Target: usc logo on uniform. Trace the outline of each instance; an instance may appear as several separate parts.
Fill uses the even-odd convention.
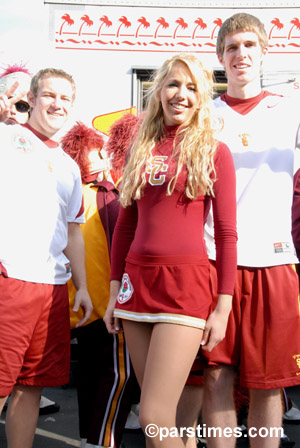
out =
[[[146,173],[149,174],[149,183],[154,186],[161,185],[165,182],[166,175],[160,173],[164,173],[167,172],[168,168],[168,164],[164,163],[166,159],[167,161],[168,156],[153,156],[149,161],[146,168]]]
[[[300,369],[300,354],[296,354],[292,356],[294,357],[293,358],[296,362],[298,368]],[[300,372],[297,372],[296,375],[297,377],[300,373]]]
[[[249,134],[243,133],[241,134],[238,135],[238,136],[241,140],[243,146],[248,146],[249,142],[248,144],[248,140]]]

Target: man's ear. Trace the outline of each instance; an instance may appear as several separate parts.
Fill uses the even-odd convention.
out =
[[[263,62],[265,57],[268,52],[268,47],[264,47],[266,48],[262,49],[261,62],[260,61],[261,71],[262,71]]]
[[[218,54],[217,56],[218,60],[222,66],[224,66],[222,56]]]
[[[33,91],[29,91],[27,94],[28,104],[29,102],[30,107],[33,107],[35,103],[35,98],[32,92]]]

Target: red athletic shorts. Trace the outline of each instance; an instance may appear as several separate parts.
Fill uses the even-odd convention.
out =
[[[202,351],[211,366],[222,365],[240,366],[240,384],[244,387],[258,389],[274,389],[292,386],[300,384],[300,338],[299,293],[299,278],[292,264],[272,267],[258,268],[238,267],[233,302],[233,308],[230,315],[225,339],[210,353]],[[217,285],[217,277],[215,267],[211,264],[211,278],[214,295],[214,303],[217,299],[216,289]]]
[[[163,322],[186,325],[204,329],[212,302],[212,296],[209,273],[209,263],[207,257],[190,255],[182,256],[147,256],[135,254],[131,252],[127,255],[125,271],[117,301],[114,315],[120,318],[150,323]]]
[[[186,385],[199,386],[203,386],[204,384],[203,368],[205,363],[204,359],[201,348],[193,364],[190,372],[186,382]]]
[[[68,294],[67,285],[53,285],[32,283],[4,277],[0,274],[0,396],[7,396],[12,390],[15,384],[44,387],[49,387],[67,384],[69,380],[70,358],[70,331]]]

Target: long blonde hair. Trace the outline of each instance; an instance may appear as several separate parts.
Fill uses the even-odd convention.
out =
[[[187,171],[187,181],[185,187],[185,193],[188,199],[196,199],[200,193],[213,195],[213,187],[215,172],[213,158],[218,144],[214,136],[215,132],[213,123],[212,106],[213,80],[213,72],[205,69],[198,58],[189,54],[179,54],[164,62],[161,68],[157,70],[151,87],[147,97],[147,104],[146,113],[136,139],[131,148],[128,162],[125,166],[120,194],[120,201],[123,206],[131,205],[132,200],[141,199],[146,182],[145,167],[154,147],[164,136],[164,122],[163,111],[160,99],[160,94],[163,83],[175,64],[180,62],[186,65],[189,70],[199,96],[199,107],[193,115],[189,123],[179,127],[174,140],[174,156],[177,160],[177,168],[174,175],[170,180],[167,187],[167,195],[171,195],[175,188],[179,173],[185,164]]]

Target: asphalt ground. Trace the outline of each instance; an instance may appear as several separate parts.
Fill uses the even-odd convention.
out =
[[[59,412],[47,415],[40,415],[38,422],[33,448],[61,448],[80,447],[80,443],[78,427],[78,411],[75,385],[71,383],[64,387],[44,389],[43,395],[60,404]],[[122,448],[145,448],[145,440],[141,430],[129,431],[124,432],[122,444]],[[294,442],[294,448],[300,448],[300,421],[293,423],[284,423],[284,430],[290,440]],[[5,433],[5,412],[3,412],[0,421],[0,448],[7,448]],[[300,386],[287,389],[288,394],[293,401],[300,407]],[[248,438],[242,438],[237,441],[237,448],[249,448]],[[282,448],[289,447],[293,445],[283,445]]]

